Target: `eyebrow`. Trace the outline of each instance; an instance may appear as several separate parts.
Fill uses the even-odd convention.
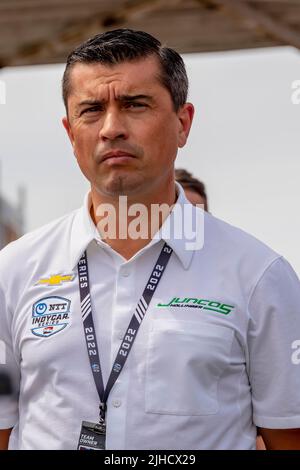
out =
[[[147,95],[139,94],[141,95],[120,95],[117,99],[117,100],[122,102],[123,101],[129,101],[142,100],[153,101],[153,99],[151,96]]]
[[[139,94],[141,95],[120,95],[117,99],[117,101],[122,102],[127,102],[141,100],[146,100],[152,103],[153,99],[151,96],[147,95]],[[97,105],[101,105],[105,104],[105,100],[96,100],[93,99],[89,100],[85,100],[80,102],[77,107],[79,107],[89,105],[93,106]]]

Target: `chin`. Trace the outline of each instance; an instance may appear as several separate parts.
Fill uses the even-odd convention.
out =
[[[126,176],[122,177],[121,175],[116,178],[112,178],[108,181],[103,183],[101,186],[101,191],[110,196],[119,196],[126,195],[128,196],[132,194],[139,193],[143,186],[143,182],[141,178],[137,178],[135,177],[129,178]],[[100,189],[99,184],[98,187]]]

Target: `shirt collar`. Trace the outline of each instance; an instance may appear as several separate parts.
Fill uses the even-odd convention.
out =
[[[184,190],[180,184],[176,182],[176,187],[177,199],[173,209],[168,217],[167,217],[159,231],[149,245],[154,242],[155,239],[163,239],[173,250],[183,265],[184,269],[188,269],[193,257],[195,249],[191,248],[192,241],[187,236],[190,232],[185,227],[194,225],[196,212],[197,211],[198,216],[203,217],[204,210],[195,208],[186,198]],[[198,222],[197,228],[199,228],[199,224]]]
[[[177,201],[171,213],[166,219],[158,232],[147,246],[143,248],[143,251],[163,239],[173,250],[181,262],[184,268],[188,269],[194,254],[195,249],[189,247],[191,241],[187,236],[183,226],[187,223],[186,212],[184,217],[180,217],[186,207],[189,221],[195,216],[195,211],[199,211],[186,198],[183,188],[176,182]],[[70,256],[70,267],[72,271],[75,268],[84,251],[93,240],[103,243],[99,233],[90,215],[91,201],[90,191],[85,196],[83,205],[75,214],[71,231]],[[204,212],[200,208],[200,214]]]
[[[83,253],[91,242],[94,240],[100,239],[99,233],[91,217],[90,213],[91,203],[91,199],[90,192],[85,194],[83,206],[76,212],[73,220],[73,224],[71,230],[70,253],[70,266],[71,270],[75,269]]]

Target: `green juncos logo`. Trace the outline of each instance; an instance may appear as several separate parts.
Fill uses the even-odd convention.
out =
[[[182,307],[199,308],[204,310],[213,311],[222,314],[227,315],[232,312],[235,306],[230,305],[219,302],[213,300],[194,298],[184,298],[180,299],[180,298],[175,297],[166,304],[160,303],[157,304],[157,307],[161,308],[170,307],[174,307],[178,308]]]

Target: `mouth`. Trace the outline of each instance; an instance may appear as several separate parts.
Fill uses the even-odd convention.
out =
[[[118,150],[114,151],[112,151],[105,154],[104,155],[102,158],[101,163],[106,162],[104,161],[113,163],[118,162],[120,162],[119,163],[128,161],[129,159],[136,158],[135,156],[131,154],[124,151]]]

